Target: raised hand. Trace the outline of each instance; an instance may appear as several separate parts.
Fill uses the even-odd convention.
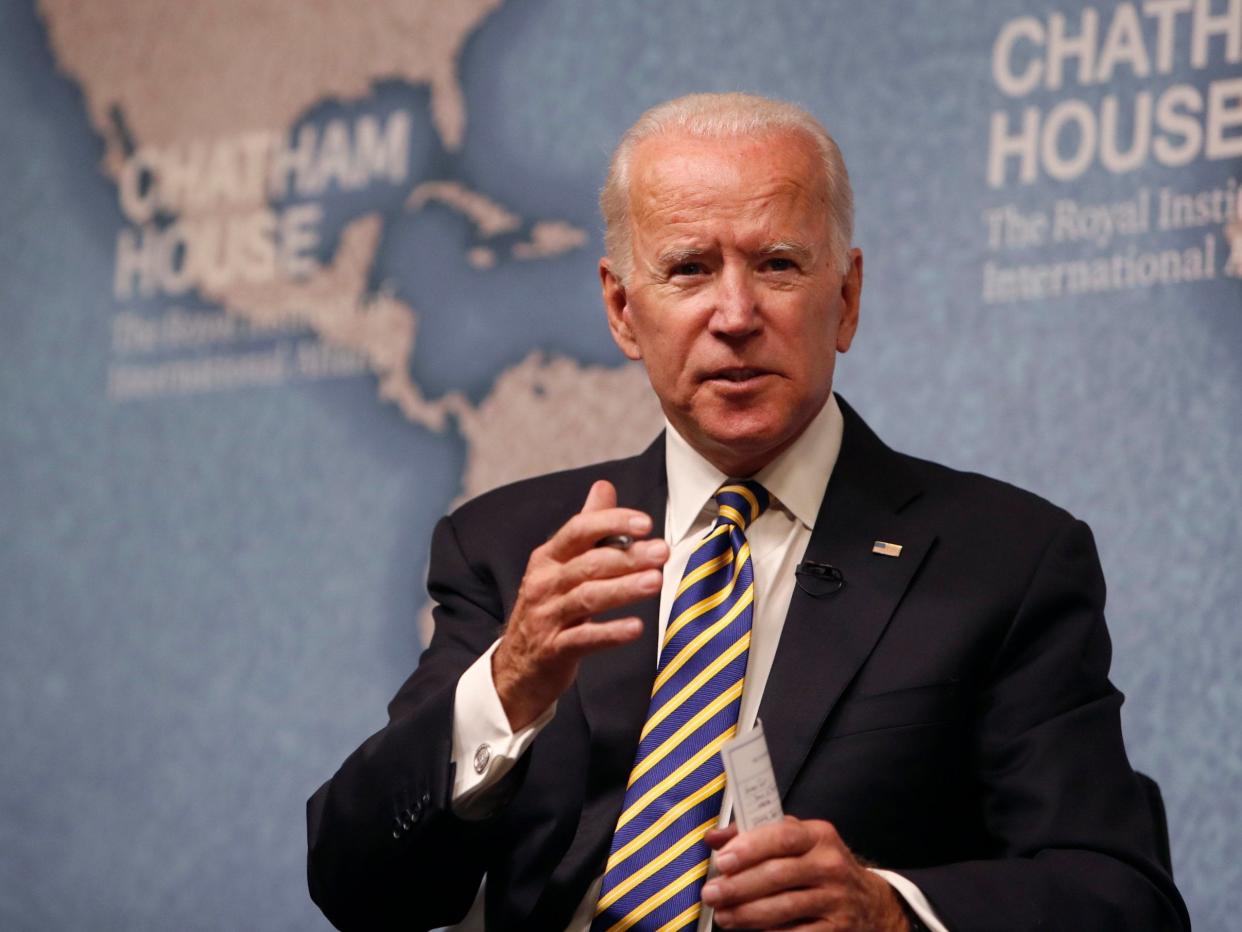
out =
[[[653,525],[650,516],[636,510],[616,507],[616,489],[605,480],[593,484],[583,507],[544,544],[533,550],[500,645],[491,658],[493,679],[510,724],[515,732],[533,721],[571,685],[584,655],[633,641],[641,634],[642,622],[634,617],[594,623],[591,616],[658,594],[662,584],[662,567],[670,553],[664,540],[645,540]],[[602,538],[623,534],[638,539],[627,550],[595,546]]]

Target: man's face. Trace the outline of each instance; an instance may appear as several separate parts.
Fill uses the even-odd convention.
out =
[[[624,287],[605,258],[599,266],[612,337],[629,358],[643,361],[667,418],[696,450],[728,475],[745,476],[759,470],[792,443],[823,406],[830,392],[836,352],[846,352],[856,330],[862,277],[862,254],[852,249],[849,268],[843,276],[840,257],[831,250],[826,184],[813,143],[798,133],[780,131],[749,137],[702,139],[672,134],[640,142],[631,161],[630,207],[634,267]]]

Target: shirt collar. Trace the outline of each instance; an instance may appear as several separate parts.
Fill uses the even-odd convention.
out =
[[[835,396],[830,394],[826,403],[793,444],[753,477],[766,488],[772,498],[808,528],[813,527],[840,449],[843,431],[843,419]],[[729,478],[693,449],[666,419],[665,446],[669,494],[665,528],[668,544],[674,545],[684,538],[725,479]]]

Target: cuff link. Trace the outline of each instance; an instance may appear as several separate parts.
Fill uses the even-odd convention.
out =
[[[476,774],[482,775],[487,768],[491,760],[492,754],[490,745],[486,743],[482,743],[476,749],[473,760],[473,764]]]

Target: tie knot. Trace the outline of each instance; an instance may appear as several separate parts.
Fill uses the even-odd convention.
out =
[[[767,490],[758,482],[751,480],[730,480],[720,487],[715,496],[718,508],[718,524],[722,522],[732,523],[743,531],[757,519],[769,505],[769,496]]]

